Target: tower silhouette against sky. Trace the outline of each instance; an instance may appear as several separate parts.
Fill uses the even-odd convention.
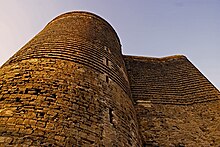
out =
[[[219,92],[191,63],[185,56],[179,55],[161,58],[142,57],[122,55],[120,41],[116,33],[108,22],[96,15],[86,12],[77,11],[60,15],[54,19],[40,32],[4,64],[0,69],[0,144],[7,146],[23,145],[38,146],[157,146],[216,146],[220,144],[220,128]]]

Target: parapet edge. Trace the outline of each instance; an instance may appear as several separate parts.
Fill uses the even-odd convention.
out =
[[[81,16],[85,16],[92,17],[98,20],[103,22],[108,26],[111,28],[111,29],[115,34],[119,44],[121,47],[121,43],[119,37],[116,32],[115,30],[110,23],[103,18],[91,12],[83,11],[71,11],[69,12],[64,13],[60,15],[59,15],[50,21],[46,26],[46,27],[50,24],[58,20],[69,17],[76,16],[76,15]]]
[[[163,57],[153,57],[137,56],[127,55],[123,55],[123,57],[129,60],[130,58],[130,60],[139,61],[146,61],[159,62],[163,62],[177,60],[182,59],[186,60],[188,58],[184,55],[175,55]]]

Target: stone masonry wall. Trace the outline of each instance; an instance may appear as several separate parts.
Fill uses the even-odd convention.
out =
[[[160,104],[152,104],[144,105],[140,103],[137,103],[136,108],[138,116],[138,119],[140,127],[140,132],[142,133],[143,141],[146,146],[161,147],[218,147],[220,143],[220,113],[219,111],[220,101],[214,101],[189,105],[182,105]]]
[[[126,146],[130,147],[149,146],[171,147],[220,146],[220,109],[220,93],[196,68],[185,56],[174,56],[163,58],[155,58],[131,56],[122,56],[119,38],[109,23],[98,16],[85,12],[71,12],[59,16],[54,19],[38,34],[23,47],[0,68],[0,146],[115,146]]]
[[[58,17],[48,24],[45,29],[30,41],[0,68],[0,145],[9,146],[23,145],[42,146],[137,146],[141,146],[141,140],[139,135],[135,110],[130,95],[130,89],[118,38],[111,26],[107,22],[95,15],[83,12],[72,12]]]
[[[145,146],[174,147],[217,147],[220,143],[220,108],[219,110],[220,102],[220,93],[189,61],[185,56],[174,56],[162,58],[139,57],[133,56],[124,56],[124,60],[125,60],[131,87],[132,96],[135,102],[135,107],[137,114],[141,134]]]

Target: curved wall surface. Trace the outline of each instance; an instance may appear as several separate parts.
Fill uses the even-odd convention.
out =
[[[42,145],[49,146],[69,146],[73,145],[84,146],[141,146],[141,142],[138,131],[135,110],[130,95],[129,85],[118,37],[112,27],[103,19],[93,14],[85,12],[71,12],[59,16],[53,20],[38,34],[5,63],[0,69],[0,138],[0,144],[9,145],[31,145],[38,146]]]

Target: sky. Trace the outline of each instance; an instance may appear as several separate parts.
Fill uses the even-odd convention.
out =
[[[5,62],[41,30],[44,28],[47,23],[57,16],[63,13],[78,10],[86,11],[94,13],[100,16],[109,22],[116,31],[121,41],[123,54],[153,57],[161,57],[179,54],[184,55],[219,89],[220,89],[220,10],[220,0],[0,0],[0,66]]]

